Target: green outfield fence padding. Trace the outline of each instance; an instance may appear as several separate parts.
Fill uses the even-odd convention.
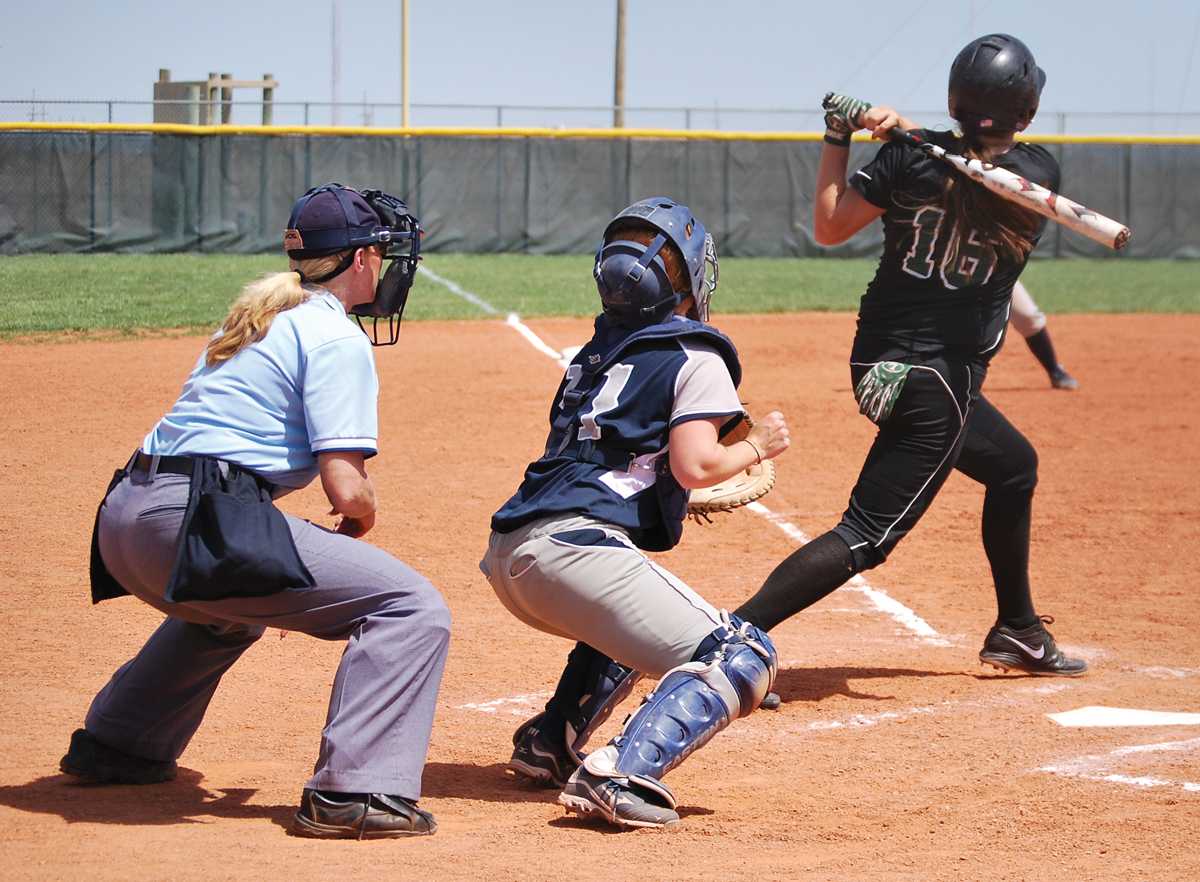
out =
[[[593,249],[606,222],[624,205],[650,195],[667,195],[688,203],[714,234],[721,254],[731,256],[868,256],[878,252],[882,229],[878,223],[838,248],[817,247],[811,236],[812,194],[821,145],[816,136],[754,136],[556,132],[524,136],[511,131],[402,134],[369,131],[197,129],[198,133],[113,127],[10,127],[0,131],[0,254],[64,252],[270,252],[279,249],[291,202],[309,187],[330,181],[380,188],[406,199],[425,227],[426,250],[462,252],[584,253]],[[1121,257],[1200,258],[1200,208],[1195,182],[1200,179],[1200,138],[1151,141],[1045,138],[1063,168],[1063,194],[1129,225],[1134,235]],[[1037,256],[1112,256],[1113,251],[1051,223]],[[879,145],[856,140],[850,158],[850,171],[868,161]]]

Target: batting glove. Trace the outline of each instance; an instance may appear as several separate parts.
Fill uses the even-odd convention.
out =
[[[826,142],[836,146],[849,146],[852,133],[860,127],[861,114],[871,108],[872,104],[853,97],[830,92],[825,95],[822,102],[822,107],[825,111],[826,132],[824,138]]]

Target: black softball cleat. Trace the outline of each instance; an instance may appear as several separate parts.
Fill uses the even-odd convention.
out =
[[[106,745],[99,741],[82,727],[72,734],[68,751],[60,761],[60,771],[92,784],[122,784],[143,785],[165,782],[175,779],[178,767],[174,761],[159,761],[136,756]]]
[[[1044,625],[1053,624],[1053,616],[1041,616],[1036,624],[1023,629],[1015,629],[999,624],[994,625],[989,632],[979,656],[980,661],[1001,670],[1022,672],[1035,675],[1073,677],[1085,674],[1088,668],[1086,661],[1065,657]]]
[[[540,786],[562,788],[579,764],[579,760],[572,756],[563,738],[555,742],[541,726],[545,715],[543,711],[522,724],[513,735],[514,750],[506,768],[509,774]]]
[[[438,829],[433,815],[418,808],[416,802],[403,797],[385,794],[345,793],[304,789],[300,808],[289,831],[291,835],[312,838],[339,839],[368,839],[395,838],[433,834]]]

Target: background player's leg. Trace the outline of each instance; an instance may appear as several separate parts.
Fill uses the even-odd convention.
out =
[[[1069,390],[1077,389],[1079,385],[1078,381],[1058,362],[1054,346],[1051,340],[1048,327],[1044,327],[1038,332],[1024,339],[1031,351],[1046,371],[1054,388]]]
[[[1048,330],[1046,317],[1022,283],[1018,280],[1013,289],[1010,316],[1011,324],[1025,340],[1028,347],[1046,371],[1054,387],[1067,390],[1078,388],[1078,383],[1059,362]]]

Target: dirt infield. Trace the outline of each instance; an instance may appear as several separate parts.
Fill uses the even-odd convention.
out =
[[[978,534],[982,492],[961,475],[952,476],[931,512],[886,564],[776,630],[783,708],[741,720],[670,776],[685,819],[676,831],[620,833],[563,816],[552,792],[517,787],[503,772],[513,727],[546,699],[568,646],[529,630],[504,612],[477,569],[489,518],[543,443],[546,408],[560,369],[503,322],[408,323],[400,347],[380,351],[382,455],[372,463],[381,501],[379,525],[369,539],[420,569],[443,590],[454,617],[453,641],[421,800],[441,825],[432,839],[367,843],[312,842],[283,834],[313,761],[340,646],[271,630],[228,674],[173,783],[144,788],[79,787],[57,772],[57,762],[93,694],[148,635],[159,615],[129,597],[91,608],[86,589],[87,546],[96,503],[110,476],[176,395],[203,342],[193,337],[0,347],[0,406],[5,452],[0,470],[0,585],[8,671],[0,684],[0,879],[642,879],[948,879],[1200,879],[1200,727],[1064,728],[1045,715],[1091,705],[1200,712],[1200,497],[1199,316],[1056,316],[1055,339],[1083,387],[1076,393],[1053,392],[1019,339],[997,358],[985,391],[1038,446],[1042,475],[1034,512],[1034,595],[1040,612],[1054,614],[1059,641],[1094,664],[1090,676],[1074,682],[994,675],[975,660],[995,607]],[[774,515],[811,537],[836,522],[872,434],[849,396],[846,363],[852,315],[730,317],[718,323],[738,341],[747,370],[743,392],[756,411],[783,408],[795,428],[796,446],[780,463],[778,488],[763,501]],[[765,516],[743,510],[707,528],[690,527],[667,565],[719,605],[735,607],[797,543]],[[558,319],[528,323],[555,349],[585,341],[590,323]],[[327,522],[318,489],[285,500],[290,511]],[[904,607],[888,613],[882,592]]]

